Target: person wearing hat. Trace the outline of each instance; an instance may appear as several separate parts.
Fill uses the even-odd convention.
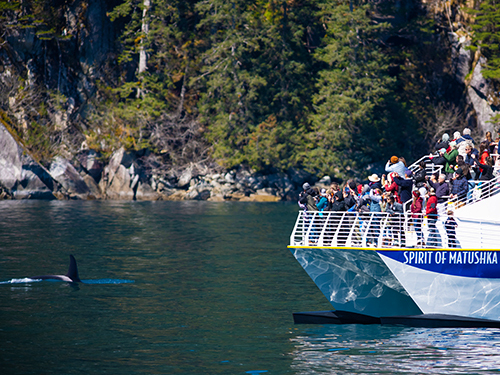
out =
[[[467,197],[467,193],[469,189],[468,182],[466,178],[463,174],[463,170],[459,167],[455,172],[452,181],[452,185],[450,198],[456,198],[459,200],[463,200]]]
[[[322,188],[320,191],[319,199],[316,204],[317,207],[319,211],[323,211],[327,209],[328,203],[327,193],[325,188]]]
[[[385,170],[387,173],[396,172],[399,176],[404,176],[404,175],[406,168],[403,162],[399,160],[400,159],[396,156],[392,156],[386,164],[385,166]]]
[[[353,180],[349,180],[346,185],[343,192],[344,202],[345,208],[346,210],[351,212],[355,210],[357,204],[358,198],[358,188],[356,182]]]
[[[370,189],[382,189],[381,179],[379,178],[377,174],[372,174],[372,175],[368,177]]]
[[[430,153],[429,158],[434,165],[438,165],[445,166],[446,162],[446,158],[445,160],[444,155],[446,153],[446,149],[444,148],[442,148],[438,150],[438,154],[437,155],[431,154]]]
[[[310,212],[314,211],[318,211],[315,198],[318,194],[317,195],[317,191],[312,188],[311,187],[309,183],[305,182],[302,187],[303,187],[303,191],[300,193],[299,198],[299,206],[301,207],[305,207],[304,210]]]
[[[441,247],[441,238],[438,230],[436,224],[438,217],[437,204],[437,199],[434,188],[430,188],[428,193],[428,197],[426,207],[426,213],[429,231],[429,234],[427,240],[427,245],[431,247]]]

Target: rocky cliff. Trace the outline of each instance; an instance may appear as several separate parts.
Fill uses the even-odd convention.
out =
[[[96,153],[90,150],[79,153],[78,158],[71,162],[60,156],[56,156],[47,168],[38,163],[15,137],[7,129],[4,125],[0,124],[0,198],[27,199],[100,199],[123,200],[176,200],[247,201],[273,202],[285,200],[295,200],[305,181],[316,182],[317,178],[305,172],[291,170],[287,173],[279,173],[263,175],[244,169],[215,173],[198,171],[193,167],[186,168],[179,176],[174,171],[161,175],[150,175],[145,169],[142,161],[143,155],[133,152],[127,152],[122,148],[115,152],[107,164],[103,165]],[[330,182],[330,178],[325,178],[320,182],[327,186]]]
[[[118,54],[117,46],[119,22],[112,23],[107,15],[122,1],[89,1],[61,2],[50,18],[56,20],[53,29],[41,29],[39,20],[29,18],[30,7],[23,7],[16,11],[15,24],[1,24],[3,34],[0,52],[0,106],[4,125],[0,125],[0,185],[2,197],[56,199],[114,199],[137,200],[179,199],[220,200],[293,200],[305,180],[314,181],[314,176],[301,171],[259,173],[243,167],[227,170],[211,162],[203,165],[192,163],[173,168],[159,165],[148,150],[130,151],[120,148],[104,156],[88,147],[88,129],[93,120],[94,103],[107,91],[98,89],[122,78],[115,67]],[[496,132],[491,119],[500,113],[499,95],[490,81],[486,80],[481,73],[484,57],[468,49],[471,38],[466,26],[472,18],[463,8],[464,1],[423,1],[418,5],[426,7],[441,29],[446,29],[448,39],[436,47],[449,49],[450,60],[445,62],[463,91],[462,96],[466,121],[462,125],[472,127],[480,137],[487,131]],[[131,64],[131,72],[120,72],[133,75],[134,68]]]

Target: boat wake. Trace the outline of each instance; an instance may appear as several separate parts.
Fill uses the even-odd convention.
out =
[[[134,283],[134,280],[122,279],[96,279],[94,280],[82,280],[83,285],[84,284],[119,284]],[[0,284],[22,284],[39,282],[43,281],[41,279],[21,278],[19,279],[13,279],[5,281],[0,281]],[[56,282],[62,280],[46,280],[49,281]]]
[[[82,280],[82,283],[85,284],[121,284],[132,283],[136,282],[134,280],[122,279],[97,279],[95,280]]]
[[[22,278],[20,279],[13,279],[6,281],[0,281],[0,284],[16,284],[31,283],[43,281],[40,279]]]

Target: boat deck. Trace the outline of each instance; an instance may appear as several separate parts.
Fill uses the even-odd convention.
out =
[[[384,212],[336,212],[330,211],[316,212],[299,212],[294,228],[290,237],[290,247],[302,247],[307,246],[328,247],[375,248],[422,248],[435,249],[439,248],[498,249],[500,241],[500,221],[491,220],[491,218],[500,217],[500,213],[491,213],[485,212],[490,208],[500,207],[500,176],[490,181],[475,182],[478,187],[467,197],[460,199],[453,199],[438,205],[439,219],[431,220],[423,214],[415,215],[409,212],[391,215]],[[444,226],[450,210],[454,211],[454,217],[458,225],[455,234]]]

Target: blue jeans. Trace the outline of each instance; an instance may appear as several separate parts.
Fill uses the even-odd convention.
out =
[[[441,238],[438,230],[436,226],[437,218],[436,216],[430,217],[428,215],[429,236],[428,234],[427,245],[427,246],[434,247],[441,247]]]
[[[412,221],[414,225],[416,234],[417,234],[417,238],[418,240],[422,240],[423,239],[422,226],[422,218],[412,218]]]

